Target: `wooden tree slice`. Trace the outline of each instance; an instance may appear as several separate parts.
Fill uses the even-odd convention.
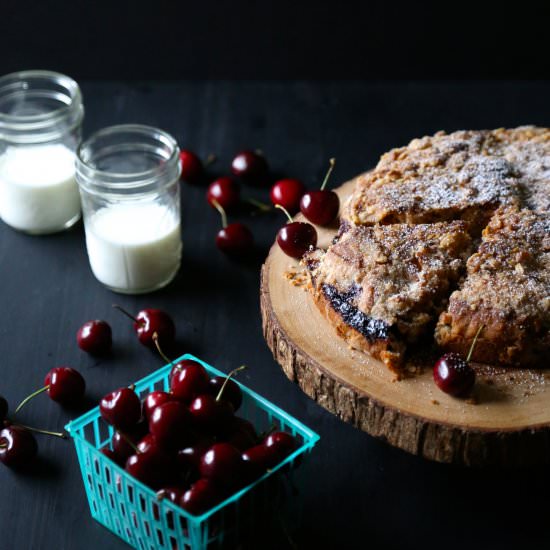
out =
[[[491,465],[514,466],[550,463],[550,376],[543,370],[498,368],[487,365],[476,365],[477,381],[473,400],[456,399],[441,392],[433,382],[431,368],[399,381],[382,363],[366,354],[349,348],[315,306],[304,286],[288,279],[288,273],[300,272],[301,267],[274,244],[262,269],[261,282],[261,307],[264,336],[275,358],[289,379],[297,383],[306,394],[332,413],[366,432],[408,452],[441,462],[469,465]],[[319,246],[326,248],[337,230],[319,228]],[[354,179],[337,189],[343,203],[353,189]]]

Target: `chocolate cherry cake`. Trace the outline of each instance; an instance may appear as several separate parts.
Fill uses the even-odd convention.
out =
[[[385,153],[374,170],[358,178],[355,189],[343,209],[339,234],[327,251],[315,250],[303,257],[310,277],[310,290],[318,307],[350,345],[380,359],[395,372],[403,368],[408,348],[426,337],[443,348],[466,354],[477,329],[483,327],[473,360],[503,365],[545,367],[550,349],[550,128],[525,127],[487,131],[462,131],[415,139],[409,145]]]

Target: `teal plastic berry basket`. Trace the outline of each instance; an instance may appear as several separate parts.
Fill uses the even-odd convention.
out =
[[[236,381],[243,392],[243,403],[237,414],[253,423],[259,434],[273,428],[293,434],[299,442],[299,447],[279,465],[251,484],[200,516],[193,516],[171,502],[157,499],[155,492],[131,476],[99,451],[109,445],[114,429],[104,422],[97,407],[67,425],[66,429],[74,441],[92,517],[135,548],[142,550],[180,550],[230,547],[253,539],[259,533],[266,534],[266,530],[281,527],[283,532],[288,532],[296,526],[301,516],[301,496],[307,485],[307,457],[320,437],[300,422],[275,405]],[[154,390],[168,390],[171,363],[135,383],[135,391],[141,397]],[[200,362],[212,377],[226,375],[190,354],[185,354],[175,361],[190,359]]]

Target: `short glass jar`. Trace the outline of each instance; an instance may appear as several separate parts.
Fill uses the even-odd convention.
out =
[[[0,77],[0,218],[13,228],[31,234],[45,234],[58,232],[74,225],[80,217],[80,200],[75,177],[75,152],[81,138],[81,128],[84,112],[80,89],[74,80],[64,75],[48,71],[23,71]]]
[[[154,291],[167,285],[178,272],[181,259],[180,201],[179,178],[181,172],[178,145],[172,137],[159,129],[140,125],[120,125],[102,129],[83,142],[77,151],[76,175],[80,191],[84,220],[88,255],[92,271],[97,279],[112,291],[128,294],[139,294]]]

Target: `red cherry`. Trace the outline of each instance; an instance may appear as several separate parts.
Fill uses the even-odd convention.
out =
[[[134,427],[123,433],[115,431],[111,440],[111,445],[114,451],[118,456],[120,460],[124,463],[130,455],[134,454],[135,452],[136,445],[147,432],[148,427],[145,422],[141,421]]]
[[[228,443],[215,443],[202,457],[199,470],[202,477],[208,478],[228,487],[235,487],[241,483],[244,469],[240,451],[234,446]]]
[[[208,188],[206,197],[208,202],[213,208],[217,208],[214,203],[215,200],[221,207],[227,211],[229,211],[238,205],[240,201],[240,188],[237,182],[235,182],[231,177],[220,177],[211,183]]]
[[[335,164],[335,159],[330,159],[330,165],[320,190],[307,192],[303,196],[300,202],[300,209],[303,215],[311,222],[320,225],[328,225],[333,222],[338,214],[340,203],[338,195],[332,191],[324,190]]]
[[[155,449],[150,449],[130,456],[126,463],[126,471],[131,475],[143,483],[154,489],[159,488],[169,483],[173,474],[173,470],[171,462],[164,454],[159,452]]]
[[[180,467],[185,470],[191,470],[197,472],[199,471],[201,460],[205,453],[209,450],[213,443],[213,439],[202,439],[193,445],[184,448],[178,451],[177,461]]]
[[[194,153],[192,151],[183,149],[180,153],[181,175],[181,179],[190,183],[195,183],[199,181],[203,175],[203,165],[199,157]]]
[[[222,436],[224,441],[233,445],[242,451],[244,451],[256,445],[258,441],[257,435],[254,428],[251,423],[243,419],[234,416],[233,418],[228,426],[224,431]]]
[[[302,222],[293,222],[287,224],[280,229],[277,235],[277,243],[285,254],[294,258],[299,259],[308,251],[317,244],[317,233],[314,227],[310,224]]]
[[[153,336],[156,332],[159,342],[164,348],[169,347],[173,344],[175,337],[175,326],[171,317],[164,311],[157,309],[143,309],[136,316],[136,320],[134,327],[139,340],[143,345],[152,349],[156,349]]]
[[[454,396],[462,396],[468,394],[472,389],[475,383],[475,372],[466,360],[456,353],[445,353],[436,363],[433,370],[433,375],[436,385],[444,392]]]
[[[180,506],[189,513],[195,515],[199,515],[214,507],[223,499],[223,494],[218,486],[211,479],[198,479],[185,493],[180,501]]]
[[[139,311],[135,317],[133,316],[120,306],[114,304],[114,307],[134,321],[133,327],[141,344],[151,349],[155,350],[156,346],[153,335],[157,333],[159,344],[168,349],[173,344],[175,337],[175,326],[171,317],[165,311],[150,308]]]
[[[296,212],[300,206],[300,200],[306,191],[304,184],[299,180],[291,178],[288,178],[277,181],[272,187],[270,193],[270,198],[273,205],[280,205],[290,212]]]
[[[152,434],[148,433],[138,442],[137,447],[138,452],[144,452],[151,449],[159,450],[158,448],[158,444],[155,438]]]
[[[0,426],[2,425],[7,416],[8,412],[8,403],[6,399],[4,397],[0,396]]]
[[[228,380],[225,386],[222,394],[220,398],[230,402],[235,412],[239,409],[242,403],[242,392],[238,384],[232,380]],[[209,390],[212,395],[216,397],[219,393],[227,378],[223,376],[217,376],[210,379],[209,384]]]
[[[158,406],[168,402],[176,400],[176,397],[172,394],[167,392],[161,391],[153,391],[147,395],[143,402],[143,416],[147,419],[149,419],[154,409]]]
[[[202,429],[213,433],[220,430],[229,423],[233,415],[233,407],[227,400],[217,400],[212,394],[204,394],[196,397],[192,402],[189,410],[196,424]]]
[[[301,199],[300,204],[300,209],[303,215],[310,221],[318,225],[325,226],[330,224],[334,221],[338,214],[340,203],[338,195],[334,191],[326,190],[317,190],[305,193]]]
[[[85,323],[77,332],[77,344],[82,350],[93,355],[105,355],[112,349],[112,333],[111,328],[105,321],[99,320],[93,320]]]
[[[256,445],[244,451],[242,457],[245,462],[248,462],[257,476],[263,475],[266,471],[275,467],[280,461],[279,457],[273,450],[273,448],[266,447],[263,443],[259,445]]]
[[[50,370],[45,377],[44,386],[48,387],[47,393],[51,399],[64,405],[76,404],[84,396],[86,384],[81,374],[77,371],[69,367],[58,367]]]
[[[128,388],[122,388],[105,395],[100,403],[100,413],[104,420],[118,429],[124,432],[128,431],[136,427],[140,420],[141,416],[141,403],[138,397],[134,391]]]
[[[263,184],[267,180],[269,167],[266,160],[263,155],[253,151],[242,151],[235,156],[232,162],[231,169],[233,174],[250,183],[257,184]]]
[[[190,441],[190,431],[193,421],[190,413],[184,404],[178,401],[172,401],[159,406],[155,408],[149,420],[149,428],[150,432],[161,447],[169,449],[175,449],[180,448]]]
[[[9,426],[4,428],[0,432],[0,461],[5,465],[9,467],[15,468],[23,466],[36,457],[38,448],[36,440],[31,432],[19,426]]]
[[[275,453],[279,458],[278,463],[296,450],[297,446],[297,441],[295,437],[285,432],[274,432],[266,437],[264,441],[264,445]]]
[[[170,384],[170,390],[175,397],[185,403],[189,403],[198,395],[206,392],[209,384],[209,377],[204,367],[198,362],[191,360],[183,360],[176,364],[172,370]]]
[[[216,240],[216,246],[225,253],[230,256],[243,256],[249,253],[253,247],[254,243],[254,239],[252,234],[248,227],[238,222],[235,222],[224,227],[217,233]]]

